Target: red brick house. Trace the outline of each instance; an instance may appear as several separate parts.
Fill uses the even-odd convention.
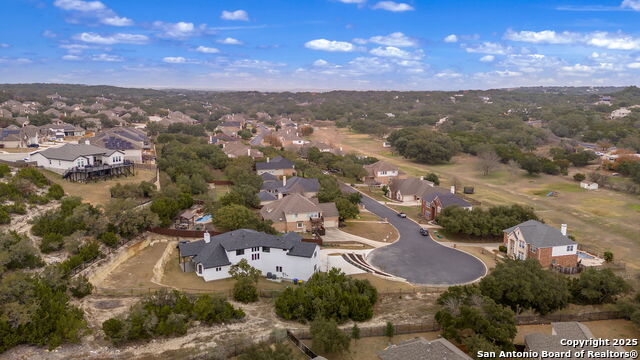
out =
[[[561,230],[552,227],[535,220],[530,220],[525,222],[504,230],[504,244],[507,248],[507,255],[511,258],[523,260],[534,258],[540,263],[542,267],[558,266],[566,268],[576,268],[578,263],[577,248],[577,244],[566,236],[566,224],[563,224]]]
[[[422,217],[428,220],[434,220],[440,213],[444,209],[450,206],[459,206],[468,210],[472,210],[472,204],[471,204],[459,196],[455,195],[455,189],[452,185],[451,190],[433,186],[435,187],[425,189],[427,190],[420,196],[421,206],[421,213]]]

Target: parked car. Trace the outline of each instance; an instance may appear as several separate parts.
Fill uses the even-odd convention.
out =
[[[28,147],[31,148],[39,148],[39,144],[35,144],[35,143],[33,144],[29,144]]]
[[[403,212],[401,212],[397,214],[399,216],[397,217],[403,218],[407,218],[407,215]]]
[[[428,236],[429,234],[429,233],[428,229],[424,228],[420,228],[419,233],[423,236]]]

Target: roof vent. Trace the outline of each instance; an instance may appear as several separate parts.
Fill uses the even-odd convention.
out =
[[[204,242],[208,244],[209,242],[210,244],[210,238],[211,240],[210,234],[207,230],[204,234]]]
[[[561,230],[559,231],[561,231],[562,235],[567,236],[567,224],[562,224],[561,226]]]

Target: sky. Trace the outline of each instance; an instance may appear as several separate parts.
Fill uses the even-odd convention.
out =
[[[483,0],[179,0],[0,0],[3,20],[0,24],[0,83],[29,83],[33,82],[99,84],[136,87],[279,91],[328,90],[447,90],[501,88],[523,86],[615,86],[638,85],[640,78],[640,0]]]

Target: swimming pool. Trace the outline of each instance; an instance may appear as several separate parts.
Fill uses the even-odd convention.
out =
[[[204,223],[210,221],[212,219],[212,215],[211,214],[207,214],[195,220],[195,223]]]
[[[586,259],[595,259],[595,256],[593,256],[585,252],[581,251],[577,251],[577,254],[579,258]]]

